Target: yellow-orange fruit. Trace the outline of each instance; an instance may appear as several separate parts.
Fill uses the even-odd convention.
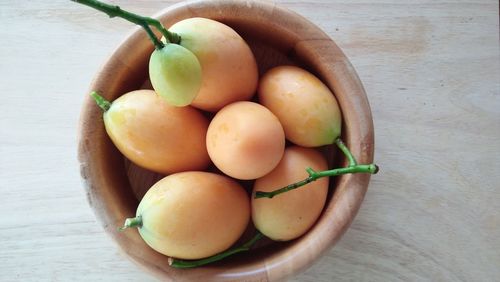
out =
[[[259,85],[258,94],[260,103],[272,111],[279,119],[284,129],[287,139],[296,144],[306,147],[315,147],[334,143],[335,139],[340,136],[342,119],[340,110],[337,102],[334,96],[327,86],[312,74],[300,68],[293,66],[279,66],[268,71],[262,78]]]
[[[235,181],[227,177],[212,173],[204,172],[183,172],[170,175],[164,178],[151,187],[140,202],[136,215],[141,218],[142,223],[139,228],[139,233],[148,245],[157,251],[168,256],[184,259],[199,259],[214,255],[227,249],[238,240],[248,225],[250,218],[250,206],[248,197],[245,190]]]
[[[268,109],[261,105],[251,102],[236,102],[225,107],[217,113],[211,122],[208,129],[206,143],[209,155],[213,162],[221,171],[230,176],[239,179],[254,179],[263,176],[272,170],[279,162],[283,154],[285,146],[285,138],[283,130],[279,121]]]
[[[198,110],[191,107],[175,107],[169,105],[152,90],[136,90],[123,95],[115,100],[103,116],[106,130],[116,147],[131,161],[140,166],[153,171],[166,174],[190,170],[204,170],[210,162],[205,143],[208,121]]]
[[[245,41],[233,29],[226,25],[216,21],[204,18],[190,18],[178,22],[169,28],[170,31],[177,33],[181,36],[181,40],[180,44],[195,54],[201,64],[202,72],[202,85],[198,94],[191,105],[204,110],[214,112],[233,102],[239,101],[248,100],[255,94],[258,81],[258,75],[257,64],[251,50]]]
[[[328,190],[328,178],[321,178],[317,180],[299,188],[277,195],[272,198],[262,198],[256,199],[252,197],[251,203],[252,213],[252,219],[257,229],[266,236],[274,240],[283,241],[294,239],[302,235],[310,229],[320,215],[325,203]],[[327,170],[327,163],[324,157],[320,153],[313,149],[296,146],[291,146],[286,149],[283,157],[279,164],[273,171],[261,178],[257,179],[254,185],[253,194],[257,191],[269,192],[299,181],[309,177],[305,169],[310,167],[317,171]]]

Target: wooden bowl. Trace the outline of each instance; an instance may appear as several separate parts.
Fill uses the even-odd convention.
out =
[[[79,142],[79,157],[81,172],[89,203],[103,227],[129,258],[162,280],[198,280],[202,281],[223,280],[265,281],[283,279],[303,270],[336,243],[349,226],[356,214],[363,199],[369,183],[370,174],[345,175],[332,180],[329,197],[321,217],[310,231],[298,239],[284,243],[262,244],[256,249],[207,266],[191,269],[174,269],[169,266],[167,257],[156,252],[147,246],[136,231],[118,232],[117,227],[121,226],[125,218],[135,215],[139,199],[152,182],[161,177],[130,164],[118,151],[106,134],[102,120],[102,112],[91,99],[87,98],[84,103],[81,118]],[[373,159],[374,135],[370,108],[362,85],[349,61],[333,41],[317,27],[306,19],[295,13],[271,3],[233,0],[235,1],[196,1],[174,5],[156,15],[167,27],[180,20],[192,17],[205,17],[220,21],[232,27],[248,42],[256,57],[261,74],[270,67],[283,64],[292,64],[301,66],[317,75],[334,92],[343,113],[343,138],[359,163],[371,163]],[[147,64],[153,48],[144,31],[137,29],[121,44],[98,73],[90,89],[100,91],[109,101],[129,91],[141,88],[148,79]],[[331,150],[326,150],[330,163],[335,161]],[[342,165],[348,164],[341,157]]]

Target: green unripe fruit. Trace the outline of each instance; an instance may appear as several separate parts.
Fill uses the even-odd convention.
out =
[[[149,65],[149,74],[152,85],[157,94],[165,100],[168,104],[179,107],[189,105],[197,95],[200,89],[202,80],[202,75],[201,66],[196,56],[189,50],[177,44],[166,44],[162,49],[155,49],[150,58]]]

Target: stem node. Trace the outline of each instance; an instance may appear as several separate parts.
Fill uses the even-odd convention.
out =
[[[307,167],[306,170],[309,175],[309,176],[314,178],[314,177],[317,173],[315,170],[310,167]]]

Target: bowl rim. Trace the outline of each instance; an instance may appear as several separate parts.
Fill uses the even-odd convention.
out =
[[[295,53],[300,56],[317,58],[314,70],[327,85],[334,92],[342,112],[343,122],[343,139],[360,163],[372,163],[374,153],[374,130],[370,107],[364,88],[349,60],[330,37],[306,18],[288,9],[274,3],[259,1],[239,1],[235,0],[221,1],[212,1],[196,0],[175,4],[160,11],[152,17],[173,22],[190,16],[204,16],[205,9],[215,9],[221,18],[209,17],[216,20],[221,20],[226,16],[225,11],[236,13],[251,12],[256,14],[256,20],[270,20],[278,29],[294,34],[293,28],[299,28],[304,31],[304,36],[297,40],[293,48]],[[204,275],[214,275],[208,278],[219,280],[236,280],[255,281],[283,279],[306,268],[335,244],[347,230],[358,211],[366,193],[370,178],[370,174],[356,174],[337,177],[337,186],[332,199],[327,203],[314,229],[298,239],[294,244],[250,266],[240,266],[222,271],[208,267]],[[190,270],[181,270],[185,273],[172,273],[179,271],[174,269],[168,271],[142,259],[141,253],[130,249],[131,245],[138,243],[137,239],[117,233],[111,213],[124,212],[118,206],[108,207],[103,194],[107,192],[101,188],[108,184],[99,166],[94,166],[95,158],[100,150],[92,150],[97,146],[105,146],[100,144],[94,145],[88,136],[96,132],[95,117],[99,113],[88,96],[80,114],[78,142],[78,158],[80,165],[80,171],[89,204],[92,208],[98,220],[126,256],[143,268],[163,280],[199,277],[188,274]],[[105,88],[107,80],[101,77],[107,75],[127,51],[128,45],[144,42],[147,38],[140,28],[136,27],[120,44],[102,67],[90,86],[91,90]],[[122,61],[118,63],[127,66],[131,63]],[[98,136],[102,137],[102,128]]]

